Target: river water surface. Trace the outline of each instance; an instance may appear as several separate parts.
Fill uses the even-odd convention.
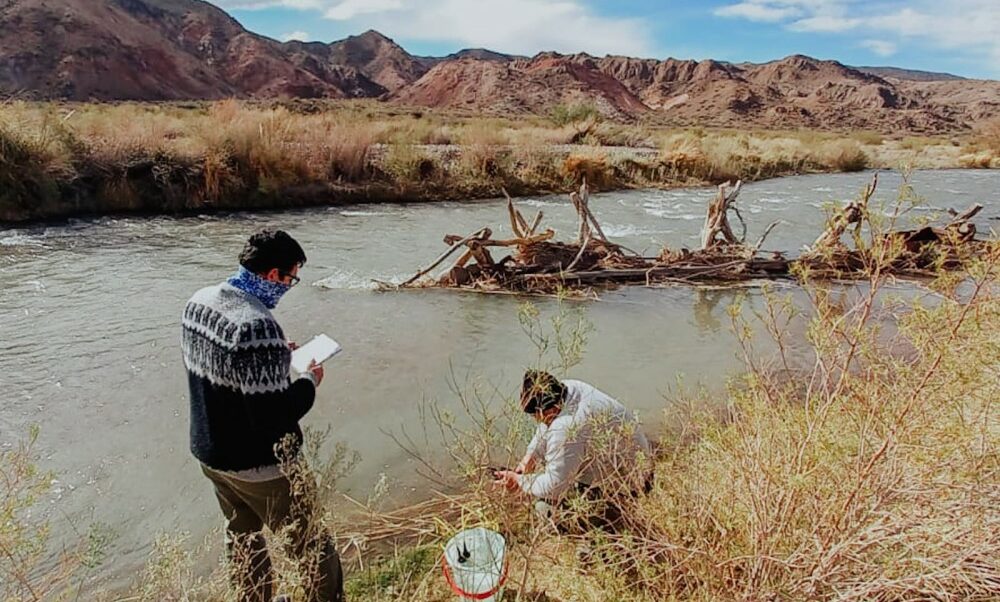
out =
[[[518,324],[518,298],[437,291],[377,293],[370,290],[370,279],[402,280],[443,251],[443,234],[466,234],[488,224],[504,236],[505,204],[499,200],[409,205],[385,204],[238,215],[106,218],[0,231],[0,444],[10,446],[39,424],[41,465],[59,475],[48,504],[58,532],[70,523],[106,523],[117,534],[102,575],[121,579],[142,564],[158,532],[190,532],[196,540],[221,524],[211,488],[187,450],[187,390],[178,344],[180,311],[193,290],[226,279],[249,232],[264,226],[285,228],[302,243],[310,260],[300,274],[304,282],[285,297],[275,313],[288,335],[299,342],[325,331],[343,344],[345,352],[327,365],[326,378],[305,424],[331,429],[331,438],[360,453],[362,461],[342,485],[349,493],[364,498],[382,473],[390,479],[394,501],[417,498],[426,490],[406,455],[383,433],[419,423],[419,406],[427,400],[456,405],[449,375],[480,380],[514,392],[522,369],[533,360],[533,347]],[[637,408],[651,429],[662,419],[665,398],[679,377],[717,392],[740,365],[725,311],[736,293],[679,287],[659,289],[637,287],[604,294],[600,301],[581,304],[593,328],[584,361],[572,372]],[[816,237],[824,224],[823,204],[855,197],[871,174],[790,177],[745,186],[739,202],[753,241],[770,221],[782,220],[764,247],[795,252]],[[655,255],[664,243],[673,248],[696,245],[706,202],[714,192],[705,188],[664,191],[632,191],[594,195],[591,205],[609,236],[632,248]],[[911,183],[928,201],[919,214],[980,202],[987,206],[976,222],[986,232],[1000,212],[1000,171],[916,172]],[[544,224],[571,238],[576,218],[565,196],[518,200],[529,220],[536,208],[545,211]],[[897,174],[884,174],[876,199],[892,200],[901,181]],[[750,290],[750,303],[760,305],[760,292]],[[553,300],[538,303],[552,312]]]

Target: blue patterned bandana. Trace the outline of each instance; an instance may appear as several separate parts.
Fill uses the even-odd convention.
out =
[[[289,291],[291,287],[285,284],[269,281],[250,271],[241,265],[236,274],[226,282],[231,285],[256,297],[269,309],[274,309],[283,295]]]

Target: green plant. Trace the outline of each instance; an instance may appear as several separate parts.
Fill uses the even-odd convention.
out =
[[[364,600],[374,602],[412,599],[421,584],[438,564],[441,557],[441,549],[435,545],[422,545],[402,550],[387,558],[377,560],[349,578],[345,585],[345,594],[349,600]],[[436,571],[433,576],[437,577]]]

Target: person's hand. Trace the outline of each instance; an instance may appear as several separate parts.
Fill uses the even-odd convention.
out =
[[[494,483],[498,488],[502,488],[509,491],[513,491],[519,489],[518,474],[512,471],[505,470],[495,472],[495,479]]]
[[[324,371],[323,367],[314,360],[312,360],[307,368],[307,372],[311,373],[314,379],[316,388],[320,386],[324,376]]]

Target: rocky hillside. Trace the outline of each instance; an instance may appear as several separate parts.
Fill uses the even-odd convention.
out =
[[[392,95],[389,100],[408,105],[455,108],[494,113],[543,112],[559,104],[592,103],[603,113],[613,118],[627,119],[649,111],[648,107],[619,81],[595,68],[594,64],[581,64],[557,55],[544,54],[531,59],[519,59],[510,61],[470,59],[462,59],[443,61],[426,73],[423,77]]]
[[[377,95],[386,91],[353,67],[300,57],[294,48],[249,32],[220,9],[199,0],[0,0],[0,91],[21,96],[81,100],[143,100],[206,99],[236,96],[286,96],[339,98]]]
[[[301,66],[317,59],[330,68],[354,68],[381,87],[383,92],[393,92],[417,80],[429,70],[437,61],[436,59],[416,57],[411,55],[393,41],[380,33],[372,30],[357,36],[352,36],[330,44],[318,43],[288,42],[285,47],[295,53]]]
[[[279,42],[248,31],[221,10],[202,0],[0,0],[0,97],[84,100],[151,100],[296,97],[313,98],[377,98],[404,105],[450,108],[497,114],[546,113],[559,104],[588,103],[613,120],[654,119],[668,124],[743,127],[871,129],[885,132],[938,133],[967,131],[981,121],[1000,117],[1000,82],[971,80],[891,68],[857,68],[797,55],[765,64],[733,64],[715,61],[664,60],[543,53],[530,58],[509,56],[483,49],[471,49],[440,58],[415,56],[373,30],[332,43]]]

